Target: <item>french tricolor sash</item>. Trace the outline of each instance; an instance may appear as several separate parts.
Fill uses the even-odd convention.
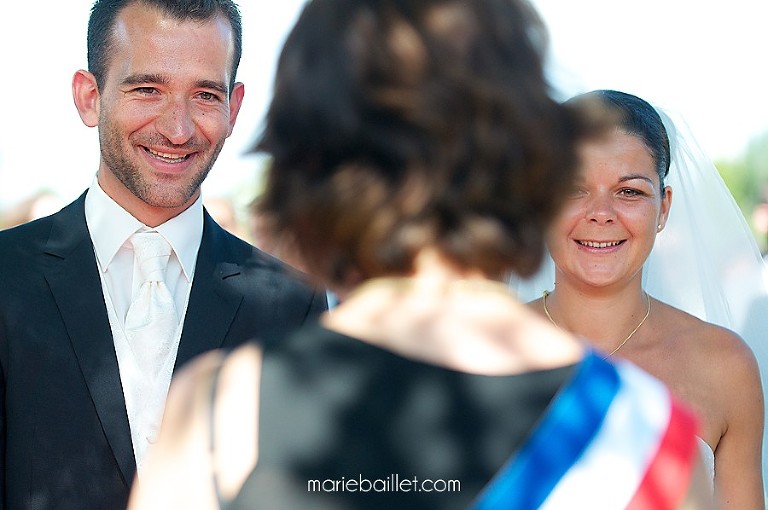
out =
[[[474,510],[512,510],[588,508],[592,510],[606,509],[663,510],[675,508],[683,501],[697,457],[696,422],[692,414],[673,399],[665,386],[633,365],[623,361],[607,362],[590,350],[572,378],[555,397],[538,426],[524,445],[491,481],[475,503]]]

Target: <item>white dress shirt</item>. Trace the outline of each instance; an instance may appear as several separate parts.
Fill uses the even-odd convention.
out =
[[[166,276],[166,283],[173,296],[180,319],[190,289],[198,251],[202,237],[203,221],[203,208],[201,197],[182,213],[153,229],[147,227],[115,202],[103,191],[95,177],[85,199],[85,211],[86,221],[98,262],[117,313],[122,326],[133,296],[141,283],[133,265],[133,251],[128,239],[132,234],[142,228],[157,231],[170,243],[173,252],[169,260]]]
[[[203,229],[203,206],[200,198],[179,215],[154,228],[148,227],[135,218],[107,195],[94,178],[85,200],[85,216],[101,276],[113,337],[122,382],[137,468],[140,472],[149,445],[155,441],[159,427],[185,314]],[[139,230],[155,230],[167,240],[172,248],[165,280],[173,298],[179,320],[172,357],[166,365],[165,374],[157,384],[147,384],[125,338],[124,329],[127,312],[140,287],[141,279],[138,267],[134,267],[133,248],[128,238]]]

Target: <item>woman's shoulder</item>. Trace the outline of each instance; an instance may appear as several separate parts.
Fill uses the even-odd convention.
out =
[[[668,347],[670,352],[676,351],[691,367],[695,367],[704,374],[706,379],[725,390],[730,387],[736,391],[740,388],[747,388],[759,383],[759,370],[756,358],[752,350],[738,333],[724,327],[704,321],[684,311],[660,302],[662,314],[658,329]]]
[[[659,330],[664,332],[673,342],[688,344],[693,348],[707,356],[715,354],[739,357],[753,357],[749,348],[739,334],[730,329],[701,319],[683,310],[659,301],[658,305],[661,311],[660,326]]]
[[[152,509],[200,507],[200,499],[215,501],[210,460],[212,450],[216,459],[218,487],[225,496],[234,494],[255,462],[257,453],[255,429],[257,412],[254,406],[258,388],[260,350],[256,344],[247,344],[230,352],[219,350],[202,354],[180,369],[173,379],[170,388],[158,441],[150,452],[141,480],[132,493],[130,508]],[[199,490],[188,490],[194,486]]]

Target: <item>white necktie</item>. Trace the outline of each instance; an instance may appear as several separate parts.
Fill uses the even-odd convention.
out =
[[[139,232],[132,235],[130,241],[134,250],[134,263],[138,266],[142,279],[137,296],[131,304],[127,313],[125,323],[125,332],[135,358],[142,370],[154,380],[166,361],[178,323],[178,319],[173,298],[165,282],[165,274],[171,251],[169,243],[157,232]]]

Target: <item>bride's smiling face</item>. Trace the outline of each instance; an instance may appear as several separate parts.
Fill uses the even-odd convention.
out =
[[[574,190],[549,232],[548,246],[557,269],[557,282],[567,279],[579,284],[602,286],[625,283],[640,275],[642,267],[652,248],[656,236],[666,221],[671,201],[671,191],[668,186],[662,191],[654,160],[649,150],[642,140],[621,130],[616,130],[601,138],[584,143],[580,148],[581,166],[574,185]]]

